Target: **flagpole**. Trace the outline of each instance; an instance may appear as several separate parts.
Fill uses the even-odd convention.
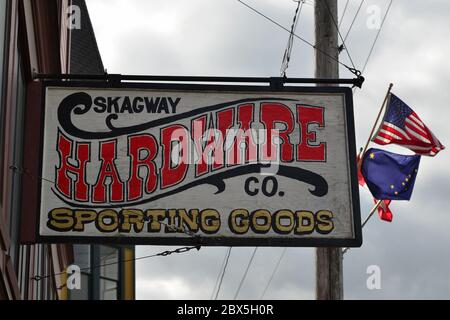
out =
[[[360,152],[359,156],[358,169],[360,168],[362,162],[363,156],[366,151],[371,140],[377,125],[382,114],[382,112],[385,106],[391,90],[394,84],[390,83],[386,94],[382,104],[375,121],[368,139],[364,147]]]
[[[361,148],[358,156],[359,160],[357,164],[359,172],[363,158],[363,156],[366,151],[371,140],[375,130],[383,111],[390,93],[394,83],[390,83],[386,94],[382,104],[375,121],[372,128],[368,139],[364,147],[365,148]],[[382,200],[378,200],[361,226],[361,228],[363,228],[371,218],[374,214],[375,212],[381,204]],[[343,254],[347,252],[349,250],[349,246],[343,250]]]
[[[363,228],[371,218],[374,214],[375,212],[381,204],[383,200],[378,200],[370,212],[368,216],[365,220],[361,226],[361,228]],[[343,250],[343,254],[345,254],[349,249],[349,247],[348,247]]]
[[[363,228],[373,215],[380,205],[383,200],[378,200],[374,206],[369,214],[369,215],[366,219],[361,226],[361,228]]]

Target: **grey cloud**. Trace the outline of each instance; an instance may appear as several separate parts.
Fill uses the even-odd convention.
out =
[[[277,76],[288,34],[250,11],[235,1],[160,1],[88,0],[88,5],[102,56],[108,71],[126,74]],[[450,298],[450,283],[448,273],[450,266],[449,234],[450,218],[449,201],[450,153],[445,149],[434,158],[423,158],[412,199],[408,202],[392,202],[394,221],[390,223],[383,222],[375,216],[364,230],[364,242],[362,248],[350,250],[345,256],[344,265],[345,298],[373,299]],[[416,111],[444,145],[450,145],[450,110],[448,106],[450,99],[450,71],[447,60],[450,53],[448,18],[450,3],[446,1],[395,1],[365,73],[366,81],[362,90],[357,90],[354,98],[357,142],[358,147],[364,144],[389,82],[394,82],[394,91]],[[197,252],[139,261],[137,265],[137,292],[140,299],[208,299],[213,288],[226,248],[203,248]],[[314,299],[314,250],[306,248],[290,248],[266,296],[267,299]],[[259,298],[282,249],[278,248],[260,248],[239,297],[255,299]],[[348,39],[348,47],[357,67],[362,67],[376,33],[366,27],[367,8],[371,5],[379,5],[383,13],[389,1],[366,1]],[[253,248],[234,248],[220,297],[232,299]],[[296,77],[312,77],[314,51],[296,39],[287,76]],[[263,1],[247,1],[286,26],[290,25],[295,6],[292,1],[267,0]],[[297,33],[309,41],[314,40],[312,6],[305,5]],[[382,274],[382,290],[368,290],[366,286],[366,268],[373,264],[380,266]],[[361,204],[363,220],[374,203],[367,190],[361,190]],[[342,34],[346,31],[359,2],[352,0],[342,26]],[[162,247],[142,246],[137,249],[138,256],[167,249]],[[388,147],[398,153],[410,153],[404,148]],[[341,67],[341,77],[352,77],[349,72]],[[346,54],[341,53],[343,63],[349,64]]]

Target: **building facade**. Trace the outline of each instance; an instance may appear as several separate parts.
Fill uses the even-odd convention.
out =
[[[87,245],[34,243],[35,225],[26,219],[24,213],[36,208],[29,208],[31,201],[27,201],[28,195],[23,193],[26,184],[37,177],[25,177],[27,173],[27,165],[33,165],[39,156],[25,137],[26,124],[33,123],[39,115],[33,114],[33,105],[36,92],[34,74],[98,73],[104,70],[84,1],[56,0],[0,0],[0,84],[0,299],[134,299],[134,249],[130,247]],[[82,271],[81,275],[82,285],[80,290],[68,290],[66,268],[72,264],[79,265]],[[81,20],[81,28],[73,28],[71,19],[78,16]]]

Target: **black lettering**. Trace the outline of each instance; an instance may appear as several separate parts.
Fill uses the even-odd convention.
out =
[[[176,101],[173,101],[171,97],[168,98],[169,104],[170,104],[172,109],[172,113],[176,113],[176,108],[179,103],[181,99],[180,97],[179,99],[179,97],[174,100]]]
[[[133,113],[133,112],[130,99],[128,96],[124,97],[124,98],[120,112],[120,113],[124,113],[126,110],[129,113]]]
[[[143,111],[144,107],[142,103],[143,103],[143,98],[141,97],[135,97],[133,100],[133,111],[136,113],[141,113]]]
[[[94,99],[94,103],[95,107],[94,106],[93,110],[98,113],[102,113],[106,111],[106,99],[103,97],[97,97]]]
[[[265,177],[262,183],[262,188],[261,190],[264,195],[268,197],[270,197],[274,196],[278,189],[278,183],[275,177],[271,176]],[[268,181],[272,181],[272,187],[271,191],[268,191],[268,186],[267,188]]]
[[[254,177],[250,177],[245,181],[244,190],[247,194],[251,196],[255,196],[258,194],[259,190],[258,188],[254,187],[252,191],[250,188],[250,183],[254,182],[255,183],[259,183],[259,182],[258,178]]]
[[[47,227],[53,230],[61,232],[67,231],[71,230],[74,224],[73,211],[68,208],[55,208],[48,213]]]
[[[114,108],[114,112],[117,113],[119,112],[119,108],[118,101],[120,98],[121,97],[117,97],[111,98],[113,97],[108,97],[107,108],[107,112],[110,113],[112,112],[112,108]]]
[[[161,98],[159,97],[155,98],[150,98],[150,101],[147,96],[144,100],[145,102],[146,108],[148,113],[156,113],[158,104],[159,104]]]
[[[169,112],[167,101],[167,99],[166,98],[162,98],[158,107],[157,113],[161,113],[162,110],[164,110],[167,115]]]

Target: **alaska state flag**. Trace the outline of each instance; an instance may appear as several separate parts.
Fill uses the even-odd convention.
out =
[[[420,161],[420,155],[402,155],[374,148],[370,148],[364,155],[361,167],[361,172],[365,179],[366,183],[374,198],[381,200],[409,200],[411,196]]]

